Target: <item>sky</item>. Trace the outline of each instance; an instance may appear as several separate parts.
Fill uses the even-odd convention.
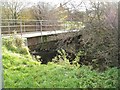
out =
[[[26,6],[30,7],[29,6],[37,4],[39,2],[43,2],[50,3],[52,5],[57,5],[58,6],[61,2],[62,4],[69,1],[73,2],[71,3],[77,5],[78,3],[79,5],[81,1],[88,2],[89,0],[3,0],[3,2],[8,1],[19,1],[20,3],[20,1],[24,3],[30,3]],[[112,2],[116,2],[120,1],[120,0],[90,0],[91,1],[99,1],[106,2],[104,1],[109,2],[107,1]],[[80,7],[79,11],[81,9],[83,12],[85,9],[84,5],[81,7]],[[90,4],[86,3],[88,7],[90,6],[88,5]]]
[[[2,0],[3,2],[7,1],[11,1],[9,2],[13,1],[24,2],[22,3],[27,4],[27,7],[29,7],[33,5],[35,5],[39,2],[43,2],[50,3],[52,6],[57,5],[58,6],[61,2],[62,4],[66,2],[71,1],[73,5],[74,4],[76,7],[79,3],[80,4],[81,1],[88,2],[89,0]],[[106,1],[109,2],[107,1],[112,2],[116,2],[120,1],[120,0],[90,0],[91,1],[104,1],[104,2]],[[81,5],[81,7],[77,8],[81,11],[85,11],[85,6],[84,5]],[[90,4],[89,6],[89,3],[86,3],[86,4],[89,9]],[[71,5],[67,4],[70,9],[71,7]]]
[[[40,1],[43,2],[48,2],[53,4],[57,4],[62,2],[71,1],[69,0],[7,0],[8,1],[18,1],[27,2],[36,3]],[[120,1],[120,0],[90,0],[93,1],[105,1],[116,2]],[[87,1],[89,0],[71,0],[75,2]],[[4,0],[2,0],[4,1],[6,1]]]
[[[8,1],[18,1],[27,2],[36,3],[40,1],[43,2],[47,2],[55,4],[65,1],[69,1],[67,0],[3,0],[3,2]]]
[[[67,1],[71,1],[69,0],[21,0],[23,1],[27,1],[35,3],[40,1],[45,2],[51,2],[56,4],[62,2]],[[116,2],[120,1],[120,0],[97,0],[100,1],[105,1]],[[72,0],[78,2],[83,1],[81,0]],[[98,1],[96,0],[90,0],[93,1]],[[87,0],[82,0],[85,1],[89,1]]]
[[[25,3],[29,3],[30,6],[38,3],[39,2],[43,2],[50,3],[52,5],[57,5],[61,3],[63,4],[65,2],[71,1],[72,3],[77,5],[78,4],[82,1],[87,2],[88,0],[7,0],[8,1],[20,1]],[[105,1],[103,2],[107,1],[108,3],[108,1],[111,2],[116,2],[120,1],[120,0],[90,0],[90,1],[103,1],[101,2]],[[4,0],[2,0],[4,1],[6,1]],[[89,5],[90,4],[88,4],[88,5]],[[83,8],[84,8],[84,7],[83,6]],[[86,4],[87,4],[87,3],[86,3]]]

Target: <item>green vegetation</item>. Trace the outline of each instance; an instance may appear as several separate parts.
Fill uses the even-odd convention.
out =
[[[65,26],[65,30],[71,30],[78,29],[76,30],[83,28],[81,27],[85,27],[84,26],[82,22],[74,21],[64,21]]]
[[[115,68],[108,68],[106,71],[102,72],[98,72],[94,70],[92,70],[90,66],[84,66],[78,67],[80,66],[71,65],[66,63],[58,64],[51,62],[46,65],[40,64],[40,62],[35,61],[29,54],[27,49],[24,49],[24,51],[22,51],[23,48],[27,48],[23,45],[23,41],[20,45],[20,40],[19,42],[19,46],[17,45],[18,43],[17,41],[21,39],[19,38],[14,38],[16,39],[11,38],[9,39],[3,39],[3,48],[2,46],[3,52],[3,58],[4,76],[4,82],[5,88],[34,88],[32,87],[41,88],[115,88],[117,87],[118,73],[118,69],[114,67]],[[66,55],[62,56],[65,57],[65,56]],[[13,42],[14,40],[14,44]],[[15,43],[16,41],[16,45]]]

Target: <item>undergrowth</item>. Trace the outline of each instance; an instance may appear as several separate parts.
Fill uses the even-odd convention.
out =
[[[82,66],[80,67],[72,65],[66,63],[58,64],[51,62],[50,61],[47,65],[41,64],[38,62],[32,59],[26,48],[26,51],[22,53],[21,50],[25,46],[21,44],[20,46],[15,45],[11,39],[7,39],[7,38],[3,40],[3,45],[2,49],[3,53],[3,59],[4,77],[4,87],[7,88],[115,88],[117,87],[118,75],[118,69],[116,68],[110,68],[107,70],[103,72],[98,72],[94,70],[93,69],[92,71],[90,66]]]

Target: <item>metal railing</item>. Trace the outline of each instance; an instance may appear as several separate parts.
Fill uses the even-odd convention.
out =
[[[52,31],[59,30],[64,28],[63,23],[64,22],[52,20],[16,20],[10,19],[6,20],[8,19],[3,19],[1,25],[2,34],[11,34],[15,32],[23,34],[21,33],[32,32],[41,31],[39,32],[46,31]]]
[[[1,26],[1,30],[2,34],[11,34],[15,33],[15,32],[20,34],[22,35],[23,33],[36,32],[41,32],[41,35],[43,31],[50,31],[65,30],[71,30],[78,29],[76,30],[80,29],[81,22],[75,21],[65,21],[49,20],[26,20],[10,19],[2,19],[2,22],[0,28]]]

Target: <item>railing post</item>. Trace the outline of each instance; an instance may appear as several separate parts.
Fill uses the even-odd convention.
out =
[[[64,21],[64,32],[66,29],[66,21]]]
[[[60,29],[62,30],[63,28],[63,24],[62,26],[63,22],[64,21],[60,21],[61,27]]]
[[[41,35],[41,43],[42,41],[42,21],[40,21],[40,25]]]
[[[20,28],[21,38],[22,36],[22,20],[20,23]]]
[[[37,20],[36,22],[36,33],[37,31]]]
[[[55,21],[55,40],[57,40],[57,35],[56,33],[57,29],[56,31],[57,27],[57,22],[59,21]]]
[[[41,34],[42,36],[42,21],[40,21],[40,26]]]
[[[24,33],[25,31],[25,20],[24,22]]]
[[[53,21],[54,25],[53,23],[54,27],[55,35],[56,37],[56,21]]]
[[[10,36],[10,24],[8,20],[8,30]]]

